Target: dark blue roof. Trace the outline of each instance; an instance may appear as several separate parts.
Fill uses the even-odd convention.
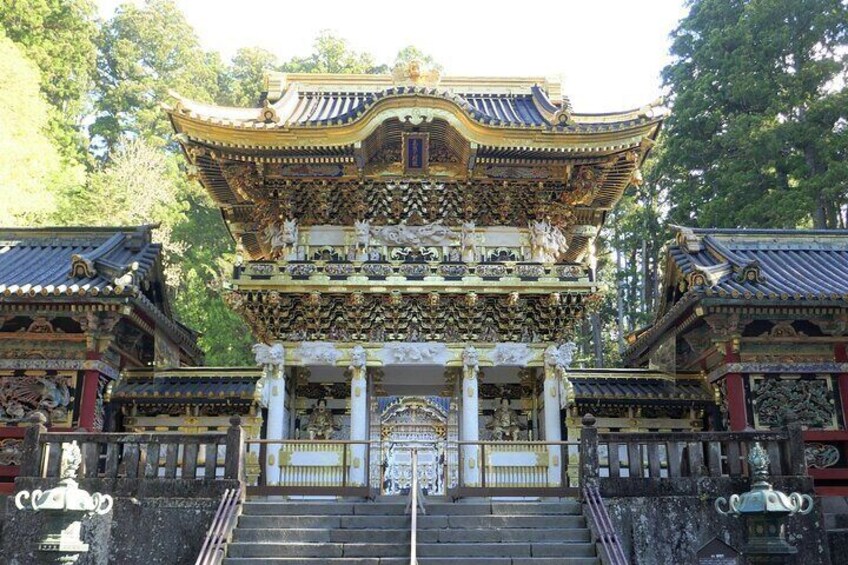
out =
[[[390,96],[419,95],[448,99],[456,103],[470,114],[474,119],[487,124],[510,126],[536,126],[549,125],[537,107],[531,94],[456,94],[445,91],[407,87],[397,87],[378,92],[314,92],[308,91],[298,93],[298,100],[290,119],[291,123],[302,125],[323,125],[348,122],[364,112],[379,100]]]
[[[82,295],[135,293],[138,289],[137,283],[150,277],[159,257],[161,246],[151,242],[151,227],[144,226],[139,228],[62,228],[24,229],[18,228],[0,229],[0,301],[4,296],[27,294],[60,295],[67,294]],[[114,280],[131,272],[133,281],[117,285]]]
[[[669,258],[686,279],[692,289],[707,295],[715,295],[728,297],[782,299],[848,299],[848,230],[690,230],[682,229],[676,241],[669,247]]]
[[[138,402],[181,402],[192,401],[213,402],[217,400],[222,402],[243,401],[252,402],[260,376],[258,368],[186,368],[184,369],[172,369],[156,373],[148,371],[130,371],[123,375],[115,385],[112,394],[113,401],[122,402],[133,401]]]

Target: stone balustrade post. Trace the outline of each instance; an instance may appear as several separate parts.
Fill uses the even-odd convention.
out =
[[[230,418],[230,426],[227,431],[226,443],[225,468],[224,479],[236,479],[243,482],[245,479],[245,467],[244,463],[245,453],[245,444],[244,431],[241,425],[241,416],[235,415]]]
[[[807,470],[805,448],[802,427],[797,415],[794,411],[787,411],[784,415],[784,428],[788,436],[786,457],[788,464],[787,473],[793,476],[807,476]]]
[[[40,435],[48,430],[45,428],[46,418],[42,412],[35,412],[36,423],[27,428],[22,448],[22,454],[20,470],[20,476],[27,477],[38,477],[41,473],[41,469],[42,450],[40,444]]]
[[[597,486],[599,474],[598,437],[598,432],[595,426],[596,420],[592,414],[585,414],[582,419],[582,426],[580,440],[580,488],[588,486]]]

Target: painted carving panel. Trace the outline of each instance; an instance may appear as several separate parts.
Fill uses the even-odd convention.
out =
[[[803,425],[809,428],[820,429],[838,429],[837,409],[832,378],[828,375],[803,376],[799,375],[769,375],[755,374],[750,376],[750,386],[755,428],[773,428],[782,426],[784,412],[788,409],[794,411]]]

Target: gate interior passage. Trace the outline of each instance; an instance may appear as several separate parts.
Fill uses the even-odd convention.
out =
[[[406,441],[404,442],[390,442],[384,445],[384,457],[381,493],[385,495],[408,495],[412,484],[413,462],[413,452],[417,451],[418,484],[424,495],[445,495],[446,462],[444,441],[431,443]]]
[[[430,396],[426,397],[383,397],[378,399],[379,425],[379,437],[381,462],[380,491],[386,495],[408,495],[412,480],[412,450],[418,450],[418,479],[423,493],[430,495],[443,495],[446,491],[446,484],[449,480],[448,467],[449,454],[447,447],[450,412],[450,402],[448,398]]]

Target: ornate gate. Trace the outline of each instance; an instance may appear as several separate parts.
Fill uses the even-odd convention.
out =
[[[448,471],[449,463],[454,459],[447,449],[449,399],[438,397],[389,397],[380,399],[379,406],[381,410],[380,425],[381,464],[380,487],[381,494],[392,495],[408,494],[412,479],[411,473],[412,451],[418,450],[419,482],[424,493],[430,495],[444,495],[450,475]]]

